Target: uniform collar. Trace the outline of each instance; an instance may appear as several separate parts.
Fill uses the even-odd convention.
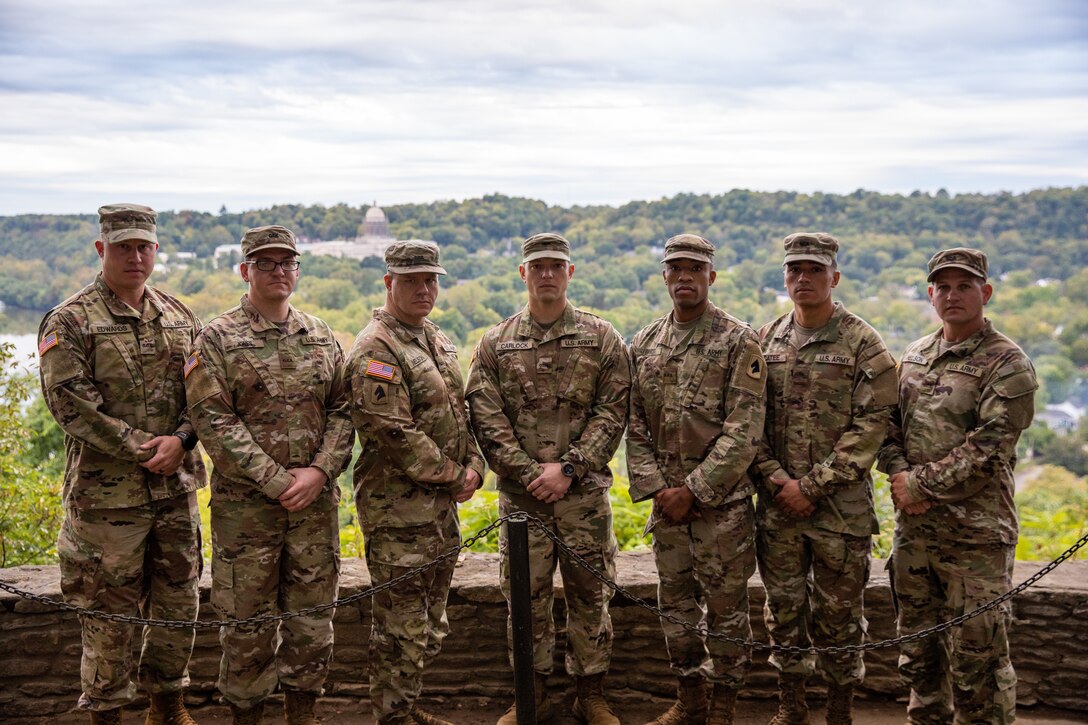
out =
[[[241,296],[240,306],[249,321],[252,332],[280,331],[280,325],[265,318],[249,300],[248,295]],[[308,332],[303,316],[293,306],[289,306],[289,311],[286,326],[287,334],[295,334]]]
[[[834,342],[839,339],[841,322],[846,313],[844,306],[838,301],[834,302],[832,315],[826,324],[818,330],[807,340],[805,344],[816,342]],[[793,311],[787,314],[773,335],[776,340],[785,340],[791,336],[795,324]]]
[[[988,318],[984,318],[984,324],[978,331],[966,339],[951,346],[945,353],[963,358],[972,355],[988,336],[993,334],[994,330],[992,323]],[[938,328],[930,337],[931,338],[925,345],[923,349],[932,355],[927,355],[932,360],[938,356],[940,344],[943,339],[942,328]]]
[[[684,346],[673,352],[680,352],[691,345],[703,344],[713,325],[716,315],[717,308],[712,303],[708,301],[707,307],[698,320]],[[671,343],[671,327],[673,323],[672,311],[666,318],[666,324],[661,325],[653,341],[655,345],[668,347]]]
[[[530,338],[544,342],[569,335],[574,335],[578,332],[576,323],[575,308],[568,299],[563,313],[546,332],[532,319],[528,306],[523,309],[517,330],[517,337]]]
[[[381,308],[375,308],[372,313],[373,319],[380,321],[390,329],[397,338],[406,343],[415,340],[419,342],[426,348],[427,346],[426,331],[429,320],[424,319],[423,324],[420,328],[413,328],[407,325],[387,311]]]
[[[142,313],[121,300],[105,282],[103,276],[100,271],[96,276],[94,284],[110,313],[116,317],[136,317],[143,323],[154,319],[162,314],[162,305],[154,291],[150,286],[145,286],[144,297],[145,303]]]

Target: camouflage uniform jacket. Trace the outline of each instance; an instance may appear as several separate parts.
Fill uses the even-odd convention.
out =
[[[895,363],[876,330],[836,302],[830,321],[798,349],[792,344],[793,316],[791,312],[764,326],[759,332],[768,371],[766,430],[754,463],[760,473],[758,517],[763,526],[793,526],[799,522],[772,503],[778,487],[766,480],[772,477],[798,479],[802,491],[816,506],[815,513],[804,522],[809,526],[860,537],[878,533],[870,470],[887,433],[890,416],[897,399]]]
[[[338,495],[336,479],[347,463],[354,440],[343,379],[343,353],[330,328],[320,319],[291,308],[284,333],[277,324],[266,320],[244,295],[240,305],[211,320],[198,337],[187,365],[186,385],[191,416],[214,466],[212,476],[212,495],[222,500],[249,501],[258,493],[275,500],[294,481],[287,469],[314,466],[324,471],[334,495]]]
[[[628,353],[622,339],[609,322],[575,308],[569,302],[562,316],[546,331],[533,322],[527,308],[489,329],[478,344],[470,367],[467,392],[475,433],[490,467],[497,473],[499,489],[513,493],[524,492],[527,485],[543,473],[542,462],[572,462],[575,472],[573,487],[610,488],[613,479],[608,465],[622,437],[626,422],[631,375]]]
[[[360,438],[362,452],[354,468],[355,493],[365,533],[380,527],[403,527],[442,521],[452,504],[451,493],[462,488],[469,467],[483,477],[485,467],[471,432],[456,348],[434,323],[425,319],[422,332],[415,331],[384,310],[378,309],[356,340],[348,356],[346,378],[350,390],[351,416]]]
[[[627,457],[632,501],[644,500],[665,487],[686,485],[702,505],[719,506],[751,496],[754,488],[747,472],[763,430],[766,370],[755,332],[749,326],[710,304],[687,340],[674,350],[670,342],[671,313],[659,318],[635,335],[631,348],[634,371],[627,442]]]
[[[880,469],[890,474],[909,470],[908,488],[913,498],[931,500],[938,504],[922,515],[898,514],[897,525],[905,531],[917,530],[934,538],[948,537],[962,543],[1002,543],[1015,545],[1018,535],[1013,476],[1018,438],[1034,416],[1034,393],[1038,386],[1032,364],[1024,352],[987,321],[979,332],[940,354],[941,330],[912,343],[903,355],[899,373],[899,407],[893,415],[888,439],[879,456]]]
[[[63,488],[64,505],[82,509],[135,507],[190,492],[206,485],[206,472],[198,452],[189,450],[175,475],[154,474],[138,464],[151,458],[154,451],[141,451],[139,446],[160,435],[194,431],[187,417],[182,368],[201,323],[179,300],[147,286],[142,314],[130,307],[111,291],[99,273],[94,282],[50,311],[39,328],[40,376],[45,402],[64,433],[67,460]]]

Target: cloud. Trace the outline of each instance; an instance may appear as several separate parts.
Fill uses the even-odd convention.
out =
[[[1084,124],[1088,51],[1088,12],[1077,2],[968,2],[854,3],[843,0],[747,2],[483,2],[235,2],[141,3],[60,0],[38,7],[0,0],[0,102],[8,111],[0,116],[0,211],[83,211],[108,198],[162,199],[161,207],[211,209],[288,202],[424,201],[502,191],[561,203],[620,202],[690,191],[722,192],[734,187],[836,191],[937,189],[985,191],[1087,183]]]

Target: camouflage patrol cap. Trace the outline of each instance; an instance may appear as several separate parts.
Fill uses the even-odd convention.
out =
[[[249,258],[258,251],[269,249],[284,249],[298,254],[295,234],[288,228],[278,225],[269,225],[249,229],[244,234],[241,240],[241,250],[244,258]]]
[[[690,259],[712,264],[715,248],[713,244],[703,237],[694,234],[684,233],[672,237],[666,241],[664,253],[663,263],[678,259]]]
[[[952,268],[963,269],[986,281],[988,270],[988,260],[984,253],[976,249],[959,247],[940,251],[933,255],[928,264],[928,274],[927,281],[932,282],[936,274],[943,269]]]
[[[426,272],[446,275],[446,271],[439,263],[439,247],[435,242],[416,240],[408,240],[393,242],[386,250],[384,256],[389,273],[404,274]]]
[[[813,261],[833,268],[836,264],[836,255],[839,248],[839,242],[835,237],[829,234],[820,232],[800,232],[791,234],[784,238],[783,243],[785,253],[783,265],[798,261]]]
[[[156,221],[157,213],[149,207],[136,204],[120,203],[102,206],[98,209],[101,240],[111,244],[133,239],[151,242],[157,245]]]
[[[522,245],[523,256],[522,264],[539,259],[546,258],[570,261],[570,243],[559,234],[549,232],[534,235],[526,239]]]

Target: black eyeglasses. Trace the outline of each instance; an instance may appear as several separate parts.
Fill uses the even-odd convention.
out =
[[[294,259],[290,260],[278,261],[267,259],[259,259],[257,260],[248,260],[244,263],[256,266],[258,270],[268,272],[274,271],[277,267],[281,267],[285,272],[296,271],[300,268],[300,262]]]

